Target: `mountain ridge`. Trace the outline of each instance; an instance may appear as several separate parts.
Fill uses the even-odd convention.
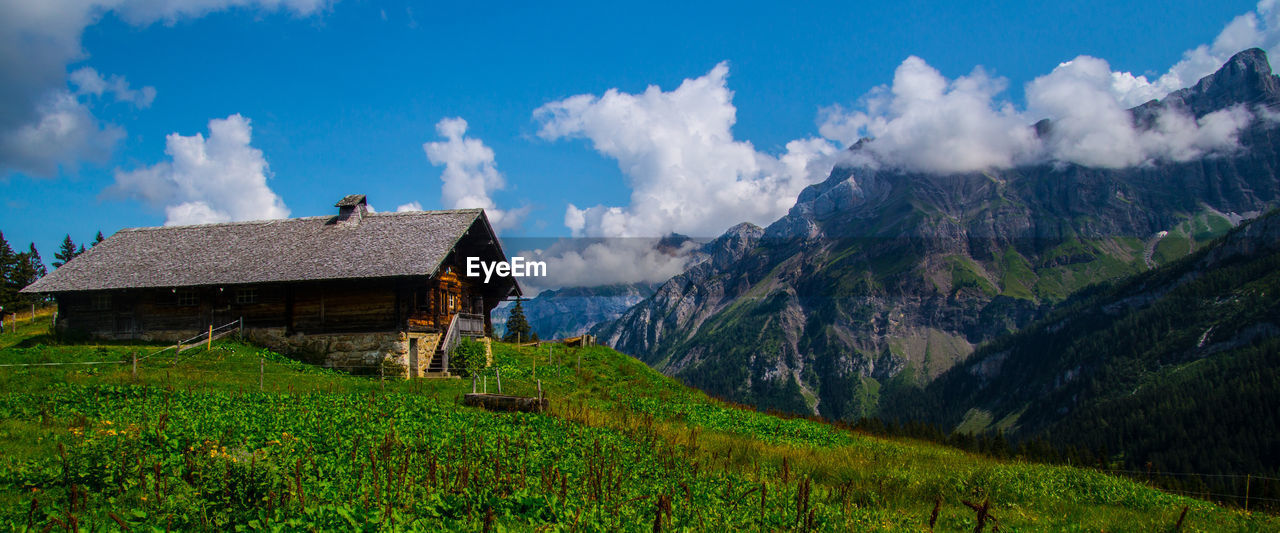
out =
[[[707,392],[761,407],[847,420],[876,412],[881,390],[927,381],[969,354],[974,346],[1032,322],[1076,290],[1097,282],[1138,273],[1181,256],[1226,231],[1236,222],[1275,205],[1280,197],[1280,133],[1265,113],[1280,105],[1280,86],[1261,50],[1246,50],[1194,86],[1134,109],[1135,121],[1167,107],[1205,115],[1225,106],[1246,105],[1257,115],[1238,135],[1240,150],[1182,162],[1162,161],[1118,170],[1050,163],[1010,169],[940,175],[898,170],[837,166],[827,180],[804,189],[788,214],[768,226],[756,243],[728,266],[682,276],[617,319],[592,328],[603,341]]]

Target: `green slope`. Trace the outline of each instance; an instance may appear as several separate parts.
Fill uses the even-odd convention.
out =
[[[554,408],[547,414],[496,414],[458,405],[457,398],[472,387],[470,380],[384,382],[306,366],[250,346],[229,342],[174,358],[146,359],[135,381],[126,366],[4,368],[0,375],[0,526],[15,530],[32,528],[226,530],[655,530],[655,519],[662,529],[701,530],[924,530],[938,500],[937,531],[973,531],[976,514],[961,502],[990,500],[1002,531],[1084,530],[1145,531],[1170,527],[1188,506],[1184,531],[1269,530],[1280,522],[1165,493],[1089,470],[998,461],[916,441],[875,438],[807,420],[779,418],[717,402],[607,348],[563,349],[495,347],[496,366],[480,384],[496,389],[497,370],[507,393],[534,394],[539,379]],[[0,337],[0,361],[15,362],[122,359],[155,346],[118,344],[63,344],[32,329]],[[265,358],[263,391],[258,392],[259,359]]]
[[[923,389],[902,389],[881,403],[891,418],[927,420],[966,432],[1001,430],[1020,438],[1042,437],[1059,446],[1110,451],[1111,459],[1129,468],[1209,474],[1209,486],[1218,492],[1243,493],[1244,487],[1229,487],[1212,475],[1249,474],[1276,477],[1280,470],[1280,410],[1280,316],[1280,215],[1274,212],[1240,228],[1178,262],[1125,280],[1089,289],[1025,330],[982,346],[970,358]],[[1254,497],[1280,497],[1280,487],[1254,487]],[[1207,222],[1202,231],[1216,231]]]

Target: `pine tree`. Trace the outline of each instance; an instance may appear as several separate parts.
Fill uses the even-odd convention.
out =
[[[101,231],[98,231],[93,241],[90,245],[90,247],[96,246],[99,243],[103,242],[105,239]]]
[[[32,271],[35,273],[35,279],[31,280],[33,282],[47,274],[47,269],[43,262],[42,258],[36,248],[34,243],[30,243],[29,250],[26,255]]]
[[[20,295],[19,291],[45,275],[47,271],[33,243],[31,243],[28,251],[14,256],[13,266],[6,281],[6,286],[11,289],[14,299],[13,304],[30,304],[36,301],[37,297],[30,295]]]
[[[19,260],[22,259],[19,254],[15,254],[0,231],[0,306],[11,310],[17,302],[17,293],[15,276],[18,272]]]
[[[530,340],[530,327],[525,316],[522,305],[522,300],[518,298],[516,303],[509,316],[506,323],[506,330],[507,334],[502,339],[503,342],[515,342],[519,341]]]
[[[59,251],[55,253],[55,260],[52,264],[55,269],[60,267],[68,262],[78,254],[76,247],[69,235],[66,235],[60,246]]]

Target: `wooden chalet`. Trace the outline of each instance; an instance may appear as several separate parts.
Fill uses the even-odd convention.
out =
[[[53,295],[58,306],[56,329],[110,338],[177,341],[224,324],[239,322],[250,340],[332,367],[355,371],[374,371],[391,359],[409,376],[448,375],[448,354],[462,336],[486,339],[491,332],[490,313],[501,301],[521,293],[515,278],[494,276],[489,282],[464,276],[468,256],[488,262],[506,260],[499,242],[482,209],[389,213],[370,213],[364,195],[351,195],[336,203],[337,215],[265,221],[123,229],[21,291]]]

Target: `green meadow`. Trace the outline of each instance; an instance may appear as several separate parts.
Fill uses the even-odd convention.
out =
[[[636,360],[606,348],[524,347],[494,343],[494,365],[476,377],[474,387],[520,395],[536,395],[539,381],[552,406],[547,413],[493,413],[462,405],[461,396],[473,389],[473,379],[399,381],[353,376],[308,365],[231,339],[175,355],[161,345],[75,341],[50,336],[45,320],[0,335],[0,364],[122,360],[115,364],[1,367],[0,376],[0,529],[43,531],[326,531],[661,531],[758,530],[975,531],[985,504],[984,531],[1210,531],[1275,531],[1280,520],[1167,493],[1089,469],[992,459],[925,442],[874,437],[816,421],[780,418],[725,404],[657,373]],[[135,377],[130,361],[142,357]]]

